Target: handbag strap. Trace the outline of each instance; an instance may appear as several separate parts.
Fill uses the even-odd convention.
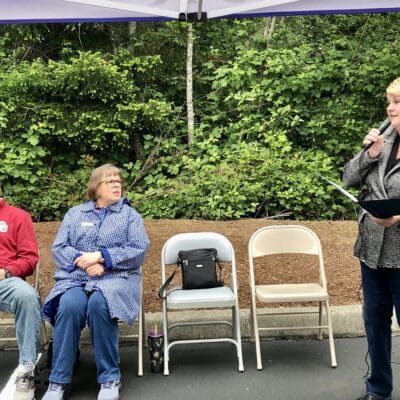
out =
[[[215,261],[217,264],[219,268],[219,278],[217,282],[218,282],[220,286],[224,286],[224,280],[222,278],[222,266],[219,262],[218,257],[217,258]]]
[[[177,265],[175,268],[175,269],[172,274],[168,277],[164,283],[160,288],[158,293],[159,299],[160,297],[162,299],[167,297],[164,295],[163,294],[164,291],[168,286],[173,279],[175,275],[179,265],[178,263]]]

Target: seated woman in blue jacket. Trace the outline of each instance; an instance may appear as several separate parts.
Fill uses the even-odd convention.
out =
[[[97,368],[97,381],[101,385],[98,400],[115,400],[119,399],[120,377],[118,343],[118,320],[132,325],[139,311],[140,300],[141,268],[149,245],[149,241],[141,217],[130,205],[128,200],[122,197],[123,192],[121,175],[118,168],[109,163],[95,169],[89,178],[87,194],[90,200],[83,204],[73,207],[66,213],[53,245],[53,256],[56,263],[55,284],[45,301],[43,308],[44,315],[54,325],[53,344],[53,356],[49,387],[42,400],[62,400],[66,386],[71,383],[74,363],[78,352],[81,331],[87,323],[90,330]]]

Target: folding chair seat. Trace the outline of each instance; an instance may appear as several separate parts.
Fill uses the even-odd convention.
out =
[[[16,343],[17,339],[15,333],[15,319],[14,315],[6,313],[0,313],[3,315],[0,319],[0,326],[7,328],[5,331],[7,332],[12,331],[12,335],[0,337],[0,342],[9,342]],[[35,269],[33,276],[33,286],[35,290],[36,290],[40,298],[40,262],[38,262]],[[45,347],[48,343],[48,338],[45,321],[43,319],[41,322],[41,347]]]
[[[161,257],[162,283],[167,281],[167,269],[175,268],[179,251],[203,248],[216,248],[219,261],[224,264],[224,268],[229,268],[231,276],[229,285],[214,288],[185,290],[180,287],[174,287],[169,290],[164,290],[163,305],[164,351],[164,375],[169,375],[169,357],[171,348],[176,345],[217,342],[229,342],[235,345],[238,359],[238,371],[244,371],[243,362],[241,340],[235,256],[231,242],[227,238],[220,234],[212,232],[198,232],[194,233],[183,233],[175,235],[168,239],[162,249]],[[170,340],[171,331],[175,328],[181,326],[218,325],[216,324],[224,324],[229,326],[232,334],[228,337],[202,338],[194,337],[182,340]],[[215,309],[217,308],[231,309],[231,318],[227,320],[204,320],[195,312],[201,309]],[[193,318],[190,322],[178,321],[173,324],[169,325],[169,310],[182,310],[191,308]],[[175,318],[179,318],[179,314],[174,312]]]
[[[318,329],[318,339],[322,339],[322,332],[325,328],[328,332],[332,368],[337,366],[327,287],[320,241],[315,233],[306,227],[298,225],[280,225],[278,226],[268,226],[258,229],[251,237],[248,245],[250,281],[251,307],[250,321],[252,338],[255,342],[257,363],[257,369],[262,370],[262,364],[260,346],[260,331]],[[314,268],[318,268],[319,282],[268,284],[256,283],[256,275],[260,278],[262,269],[267,266],[275,268],[273,263],[268,264],[268,256],[279,254],[306,254],[315,256]],[[267,326],[259,327],[260,317],[271,315],[306,314],[318,314],[318,324],[302,326],[281,326],[277,327]],[[307,307],[307,311],[304,307],[294,309],[289,307],[284,313],[270,312],[267,307],[260,311],[257,307],[257,303],[291,303],[318,302],[318,309]],[[325,312],[325,324],[323,324],[323,308]],[[280,265],[276,268],[286,268],[288,265]],[[260,257],[265,257],[260,261],[254,260]],[[310,269],[314,266],[311,260]],[[269,319],[264,317],[266,324]]]

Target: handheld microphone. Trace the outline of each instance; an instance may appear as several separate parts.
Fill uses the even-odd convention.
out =
[[[390,125],[391,123],[392,122],[388,119],[386,120],[385,120],[383,124],[378,128],[379,132],[379,135],[382,135]],[[367,150],[375,143],[373,142],[372,142],[367,145],[366,145],[364,149]]]

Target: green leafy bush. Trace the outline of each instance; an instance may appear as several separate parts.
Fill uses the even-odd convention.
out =
[[[400,13],[370,15],[276,18],[274,30],[268,19],[226,20],[194,25],[194,96],[195,124],[194,145],[187,146],[186,84],[185,69],[187,25],[173,23],[0,26],[0,175],[0,181],[5,195],[12,203],[25,207],[38,220],[60,219],[69,207],[84,200],[87,179],[92,168],[106,162],[112,162],[123,168],[129,196],[144,217],[231,219],[247,217],[271,217],[305,219],[354,218],[352,205],[317,177],[320,173],[339,182],[344,163],[358,151],[366,131],[385,118],[385,86],[400,73],[400,59],[396,56],[400,40],[395,29],[386,29],[400,24]]]

